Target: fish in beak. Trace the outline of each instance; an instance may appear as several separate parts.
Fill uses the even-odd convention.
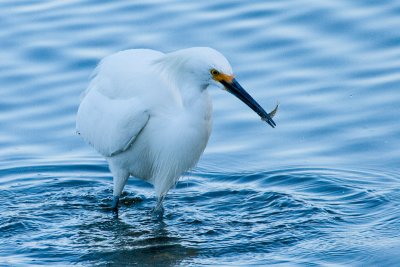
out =
[[[274,128],[276,125],[272,118],[274,117],[278,109],[278,104],[269,114],[251,97],[237,81],[233,76],[221,73],[217,71],[211,71],[212,76],[213,74],[213,79],[221,83],[225,88],[229,92],[237,97],[259,115],[262,120],[266,122],[272,127]]]

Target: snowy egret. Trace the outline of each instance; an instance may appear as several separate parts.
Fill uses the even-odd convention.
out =
[[[194,47],[165,54],[161,52],[147,49],[135,49],[118,52],[103,59],[95,69],[88,87],[82,95],[76,122],[77,132],[101,154],[107,159],[113,178],[113,211],[117,212],[119,199],[129,175],[153,184],[158,201],[156,209],[162,208],[162,202],[169,189],[175,185],[182,173],[195,166],[206,146],[211,132],[212,122],[212,104],[207,91],[209,84],[215,84],[233,94],[246,104],[273,128],[276,124],[272,119],[278,107],[268,113],[244,90],[234,77],[231,66],[223,55],[214,49],[203,47]]]

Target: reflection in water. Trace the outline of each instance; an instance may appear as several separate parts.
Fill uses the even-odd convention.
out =
[[[168,232],[167,226],[163,220],[152,220],[149,212],[147,215],[141,213],[146,219],[139,220],[138,215],[132,218],[136,223],[130,224],[120,219],[112,218],[107,221],[94,223],[88,227],[82,227],[86,230],[81,230],[79,243],[86,243],[90,249],[83,255],[79,258],[79,262],[83,262],[89,264],[105,264],[115,266],[137,265],[144,266],[175,266],[187,258],[195,257],[198,251],[194,248],[188,248],[182,245],[180,238],[174,236]],[[93,233],[102,237],[93,239]]]

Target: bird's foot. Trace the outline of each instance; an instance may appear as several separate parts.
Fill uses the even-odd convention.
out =
[[[152,211],[152,214],[154,218],[158,220],[162,220],[164,213],[164,207],[162,205],[159,207],[158,208],[158,204]]]
[[[152,211],[153,216],[157,218],[158,219],[162,219],[164,214],[164,212],[163,201],[164,197],[160,197],[162,198],[159,198],[157,204],[153,210]]]
[[[114,215],[114,217],[116,217],[117,219],[118,215],[118,210],[119,196],[114,196],[113,199],[111,209],[112,207],[112,211]]]

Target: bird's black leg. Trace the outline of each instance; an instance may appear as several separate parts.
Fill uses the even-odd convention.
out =
[[[159,220],[161,220],[163,217],[164,212],[163,201],[165,197],[165,195],[164,195],[160,197],[159,196],[157,203],[157,204],[153,210],[152,209],[153,216],[154,216]]]
[[[115,215],[118,216],[118,210],[119,196],[115,196],[113,197],[112,206],[112,210]]]

